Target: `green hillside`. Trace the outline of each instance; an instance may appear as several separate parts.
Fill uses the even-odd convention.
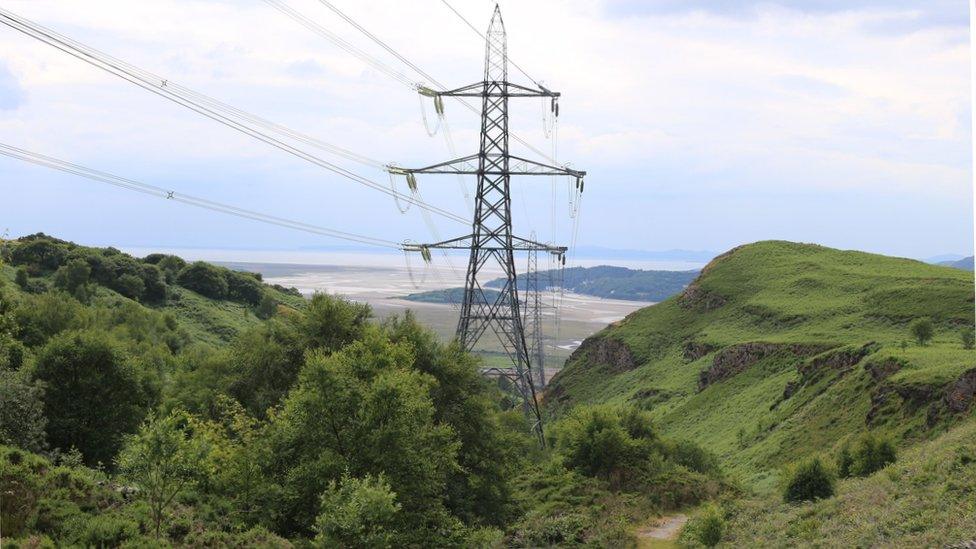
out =
[[[868,429],[888,434],[904,445],[933,437],[968,414],[976,387],[976,352],[962,348],[960,332],[973,323],[973,274],[910,260],[787,242],[770,241],[739,247],[715,259],[682,294],[633,314],[585,341],[550,385],[546,394],[548,411],[559,416],[575,405],[587,403],[633,403],[649,411],[664,433],[697,441],[720,455],[724,466],[748,486],[763,491],[774,487],[780,468],[799,457],[835,449],[846,438]],[[923,347],[912,340],[909,324],[924,317],[932,320],[936,337]]]
[[[136,302],[151,310],[172,316],[189,341],[214,345],[226,343],[247,329],[259,325],[262,317],[269,317],[278,305],[296,308],[305,307],[305,300],[296,290],[263,284],[259,274],[232,270],[200,262],[190,264],[175,256],[156,254],[138,259],[113,248],[97,248],[82,246],[39,233],[4,243],[3,253],[5,261],[0,272],[11,284],[6,285],[13,296],[40,296],[52,290],[72,294],[81,303],[117,309]]]

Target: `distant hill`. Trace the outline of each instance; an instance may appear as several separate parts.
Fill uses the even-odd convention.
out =
[[[946,261],[937,263],[940,265],[951,267],[964,270],[973,271],[974,269],[974,256],[969,257],[954,261]]]
[[[867,429],[889,435],[904,446],[932,437],[971,414],[976,393],[976,351],[962,348],[960,332],[973,324],[973,274],[915,261],[789,242],[763,242],[738,248],[716,258],[685,291],[657,305],[643,309],[587,339],[552,380],[544,396],[550,413],[560,416],[579,404],[634,403],[650,411],[664,435],[685,437],[718,453],[729,470],[759,489],[773,489],[780,468],[801,457],[819,452],[832,453],[844,439]],[[919,318],[930,318],[935,328],[934,342],[923,347],[913,341],[908,325]]]
[[[698,271],[672,271],[636,270],[623,267],[599,266],[590,268],[576,267],[563,270],[562,287],[571,292],[608,299],[655,302],[661,301],[680,292],[698,275]],[[413,301],[433,303],[448,303],[452,297],[458,302],[463,296],[463,290],[459,288],[408,295],[405,299]],[[538,273],[543,286],[559,286],[559,271],[547,271]],[[496,279],[485,285],[490,288],[501,288],[505,279]],[[520,290],[524,291],[526,284],[525,274],[519,277]]]

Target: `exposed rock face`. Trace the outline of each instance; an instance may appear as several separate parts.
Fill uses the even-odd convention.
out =
[[[700,312],[708,312],[719,308],[727,303],[727,299],[719,294],[710,291],[703,288],[696,283],[692,283],[678,296],[678,304],[683,308]]]
[[[700,392],[710,385],[738,374],[761,360],[777,353],[788,353],[799,357],[808,356],[824,351],[824,345],[784,344],[780,344],[757,342],[751,342],[727,347],[721,350],[715,357],[711,366],[700,373],[698,387]]]
[[[799,366],[798,370],[804,382],[814,380],[824,373],[832,371],[845,373],[849,371],[866,356],[877,349],[877,343],[871,342],[859,348],[851,347],[842,348],[830,353],[823,354]]]
[[[865,364],[865,369],[871,376],[873,381],[878,382],[887,378],[902,369],[903,365],[902,362],[894,358],[888,358],[879,362],[872,362]]]
[[[697,360],[714,351],[717,347],[713,345],[705,343],[692,341],[688,341],[683,348],[683,358],[689,362]]]
[[[976,367],[964,373],[954,384],[950,385],[943,400],[945,406],[950,412],[957,413],[962,413],[969,410],[976,395]]]
[[[621,373],[635,369],[638,365],[637,361],[629,347],[622,341],[607,337],[598,339],[588,339],[572,354],[569,360],[572,361],[585,355],[589,362],[610,367],[611,373]]]

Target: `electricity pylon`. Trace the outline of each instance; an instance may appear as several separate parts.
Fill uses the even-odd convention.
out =
[[[586,172],[545,164],[511,155],[509,151],[509,98],[550,98],[553,114],[558,114],[558,93],[539,86],[535,89],[508,82],[507,38],[500,10],[497,4],[486,37],[486,55],[483,81],[453,90],[437,91],[422,88],[420,93],[435,97],[435,102],[442,105],[442,97],[480,98],[482,102],[480,148],[477,154],[418,169],[389,166],[390,173],[407,175],[408,180],[415,181],[415,174],[456,174],[477,176],[477,192],[471,233],[454,239],[428,244],[404,244],[404,250],[419,252],[429,261],[431,249],[470,249],[463,302],[456,335],[464,349],[470,351],[489,328],[495,333],[512,362],[512,368],[485,368],[483,374],[508,378],[521,394],[524,410],[540,440],[544,444],[541,413],[536,396],[536,386],[519,301],[514,252],[523,251],[551,253],[564,262],[567,248],[545,244],[513,235],[512,226],[510,182],[512,175],[567,176],[574,178],[579,189]],[[488,297],[483,284],[497,277],[498,270],[502,273],[505,283],[496,296]],[[534,366],[541,371],[542,363]]]
[[[528,342],[528,351],[536,388],[544,388],[546,383],[544,340],[542,329],[542,290],[538,268],[538,250],[530,250],[528,254],[527,271],[526,269],[524,324]]]

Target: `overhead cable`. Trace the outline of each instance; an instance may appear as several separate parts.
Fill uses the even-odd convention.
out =
[[[213,211],[282,227],[359,243],[374,246],[401,250],[401,245],[392,241],[309,224],[241,208],[205,199],[125,178],[5,144],[0,143],[0,155],[12,158],[133,191]]]

